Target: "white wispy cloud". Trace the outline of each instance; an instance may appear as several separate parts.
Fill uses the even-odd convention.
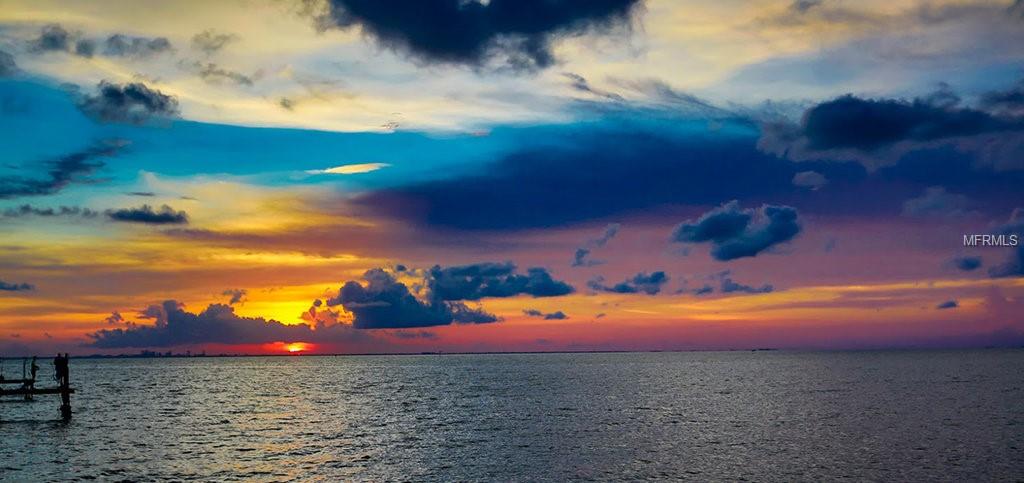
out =
[[[384,163],[364,163],[360,164],[354,164],[331,167],[323,170],[308,170],[307,173],[312,174],[335,174],[346,175],[359,174],[371,172],[391,166],[390,164]]]

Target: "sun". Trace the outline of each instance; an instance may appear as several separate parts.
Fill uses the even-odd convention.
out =
[[[310,350],[312,347],[312,345],[307,343],[301,342],[295,342],[284,345],[284,350],[292,354],[298,354]]]

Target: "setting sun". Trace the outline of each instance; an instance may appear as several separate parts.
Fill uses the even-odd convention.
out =
[[[294,343],[290,343],[285,346],[285,350],[290,353],[300,353],[309,350],[311,347],[311,345],[306,343],[300,342],[296,342]]]

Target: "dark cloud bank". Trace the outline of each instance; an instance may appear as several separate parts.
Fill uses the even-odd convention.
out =
[[[155,347],[209,343],[244,344],[299,340],[313,342],[348,341],[371,337],[357,335],[360,329],[407,329],[456,324],[495,323],[500,319],[478,307],[471,307],[464,301],[476,301],[483,298],[528,295],[535,297],[548,297],[569,294],[575,289],[555,279],[543,268],[528,268],[525,274],[518,273],[512,263],[480,263],[469,265],[445,267],[436,266],[423,272],[422,284],[412,288],[397,279],[396,273],[380,268],[368,270],[361,281],[347,281],[333,298],[314,301],[308,313],[303,318],[312,324],[286,325],[269,319],[237,317],[231,305],[241,302],[246,292],[242,290],[228,290],[222,294],[231,297],[228,305],[214,304],[199,313],[188,313],[178,302],[170,301],[148,308],[141,316],[156,321],[153,325],[126,324],[123,328],[106,329],[93,333],[91,345],[102,348]],[[330,308],[339,306],[352,315],[352,324],[338,323],[338,314]],[[551,320],[566,318],[565,313],[558,312],[544,316]],[[423,286],[425,297],[417,297],[413,291]]]
[[[407,54],[422,62],[460,64],[480,67],[493,60],[518,70],[530,70],[548,67],[556,61],[552,51],[552,44],[556,39],[591,32],[603,32],[619,26],[628,26],[640,0],[493,0],[486,2],[455,0],[408,0],[385,2],[370,0],[330,0],[325,14],[317,19],[322,28],[359,28],[383,47]]]
[[[910,152],[933,149],[938,146],[949,146],[970,154],[975,165],[989,165],[1001,171],[1024,169],[1021,157],[1024,152],[1024,80],[1009,89],[984,93],[976,105],[963,105],[961,97],[944,84],[932,94],[911,99],[869,98],[847,95],[820,103],[808,109],[799,122],[776,121],[765,123],[759,145],[764,151],[798,160],[823,159],[858,159],[871,168],[891,165]]]

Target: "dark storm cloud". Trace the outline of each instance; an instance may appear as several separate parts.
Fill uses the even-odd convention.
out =
[[[26,283],[10,283],[0,280],[0,291],[7,291],[11,292],[22,291],[31,291],[35,289],[34,285]]]
[[[545,313],[541,311],[534,309],[525,309],[523,311],[524,315],[531,317],[543,318],[545,320],[562,320],[570,318],[563,312],[559,311],[549,313]]]
[[[953,300],[948,300],[937,305],[936,308],[940,310],[957,308],[959,306],[957,301]]]
[[[150,224],[157,225],[180,224],[188,224],[188,214],[184,211],[176,211],[168,205],[162,205],[159,210],[155,210],[149,205],[142,205],[141,207],[133,208],[127,208],[115,210],[107,210],[106,214],[111,220],[120,222]]]
[[[491,165],[485,174],[476,174],[376,191],[355,199],[355,204],[368,211],[434,227],[468,230],[507,230],[561,226],[569,223],[606,217],[611,215],[674,204],[710,204],[742,194],[746,197],[760,198],[793,192],[791,181],[798,169],[793,162],[757,151],[752,139],[699,135],[687,138],[661,133],[601,129],[593,132],[573,133],[571,148],[558,141],[559,147],[534,147],[507,155]],[[846,169],[836,162],[833,166],[820,167],[824,171]]]
[[[493,60],[520,70],[528,70],[548,67],[555,62],[551,44],[558,38],[583,34],[589,31],[606,31],[615,27],[628,25],[640,0],[492,0],[485,2],[458,0],[396,0],[384,2],[373,0],[329,0],[327,13],[319,21],[321,26],[343,28],[359,27],[363,33],[373,38],[383,47],[408,54],[423,62],[460,64],[480,67]]]
[[[517,267],[508,261],[504,263],[483,263],[443,268],[435,265],[427,272],[426,283],[432,299],[443,301],[474,300],[490,297],[510,297],[518,295],[530,295],[536,297],[548,297],[565,295],[574,292],[573,287],[566,283],[554,279],[546,269],[539,267],[529,268],[526,274],[515,273]]]
[[[199,33],[192,37],[191,42],[192,48],[203,52],[209,56],[221,50],[228,44],[237,40],[238,36],[234,34],[226,33],[220,33],[212,29],[208,29]]]
[[[610,286],[604,284],[604,277],[597,277],[587,282],[587,286],[593,290],[614,293],[643,293],[649,295],[657,295],[661,290],[663,285],[669,281],[669,277],[662,271],[656,271],[649,274],[643,272],[638,274],[633,277]]]
[[[736,200],[727,203],[704,214],[700,218],[682,223],[676,228],[671,237],[672,242],[699,243],[709,242],[713,245],[711,253],[716,260],[725,261],[745,257],[752,257],[773,246],[791,240],[801,231],[797,210],[788,206],[764,205],[758,209],[742,209]]]
[[[861,99],[850,94],[815,106],[806,112],[802,124],[802,132],[812,149],[824,150],[840,148],[849,148],[869,151],[904,140],[929,141],[946,138],[976,135],[982,133],[1021,129],[1024,125],[1020,121],[997,118],[986,112],[969,108],[944,107],[919,98],[909,102],[890,99]]]
[[[228,304],[230,305],[234,305],[243,301],[243,300],[247,294],[247,290],[243,289],[230,289],[223,292],[222,291],[222,295],[230,297]]]
[[[168,118],[178,116],[178,101],[173,97],[151,88],[141,83],[114,84],[107,81],[101,81],[97,87],[97,92],[93,95],[87,95],[79,102],[79,107],[83,112],[100,121],[136,124],[142,124],[154,118]]]
[[[0,50],[0,77],[8,77],[17,74],[19,71],[13,56],[6,51]]]
[[[981,267],[982,263],[982,258],[978,256],[960,256],[962,257],[957,257],[952,260],[953,265],[958,269],[964,271],[972,271]]]
[[[462,302],[433,299],[426,302],[420,300],[413,295],[405,284],[396,280],[392,274],[378,268],[367,271],[364,275],[365,286],[355,281],[349,281],[344,284],[337,296],[327,301],[328,306],[340,305],[353,315],[353,327],[360,329],[402,328],[428,327],[458,323],[485,323],[496,322],[498,318],[479,309],[470,308]]]
[[[118,140],[111,140],[99,143],[82,151],[67,155],[42,163],[49,168],[44,178],[26,177],[18,175],[6,176],[0,176],[0,199],[7,199],[28,196],[37,196],[55,194],[74,182],[90,182],[87,176],[102,167],[104,163],[95,160],[97,158],[115,156],[126,143]]]
[[[42,208],[26,204],[13,208],[5,209],[2,213],[2,217],[7,218],[16,218],[36,216],[41,217],[71,217],[94,218],[99,214],[92,209],[75,206],[61,206],[57,208]]]
[[[1007,90],[984,93],[976,106],[962,105],[960,96],[944,83],[934,93],[909,100],[888,98],[871,99],[847,95],[823,102],[807,109],[799,123],[773,121],[763,125],[759,146],[766,151],[799,160],[827,158],[832,159],[858,159],[871,166],[892,164],[908,152],[932,148],[938,144],[950,144],[973,155],[980,164],[987,164],[1006,169],[1021,169],[1019,158],[1024,148],[1024,119],[1020,103],[1022,82]]]
[[[163,37],[150,38],[144,37],[137,37],[120,34],[114,34],[107,38],[104,43],[104,54],[108,56],[144,58],[171,51],[172,47],[168,39]]]
[[[618,223],[607,225],[603,233],[598,237],[587,241],[575,251],[572,266],[574,267],[598,265],[604,262],[591,259],[589,257],[593,249],[605,246],[611,239],[615,237],[621,227]]]
[[[1003,235],[1007,237],[1013,236],[1017,236],[1017,246],[1010,249],[1011,253],[1004,262],[989,268],[989,275],[994,278],[1015,277],[1019,277],[1024,276],[1024,209],[1020,208],[1016,208],[1012,213],[1010,219],[1004,224],[997,227],[993,233],[999,235]]]

